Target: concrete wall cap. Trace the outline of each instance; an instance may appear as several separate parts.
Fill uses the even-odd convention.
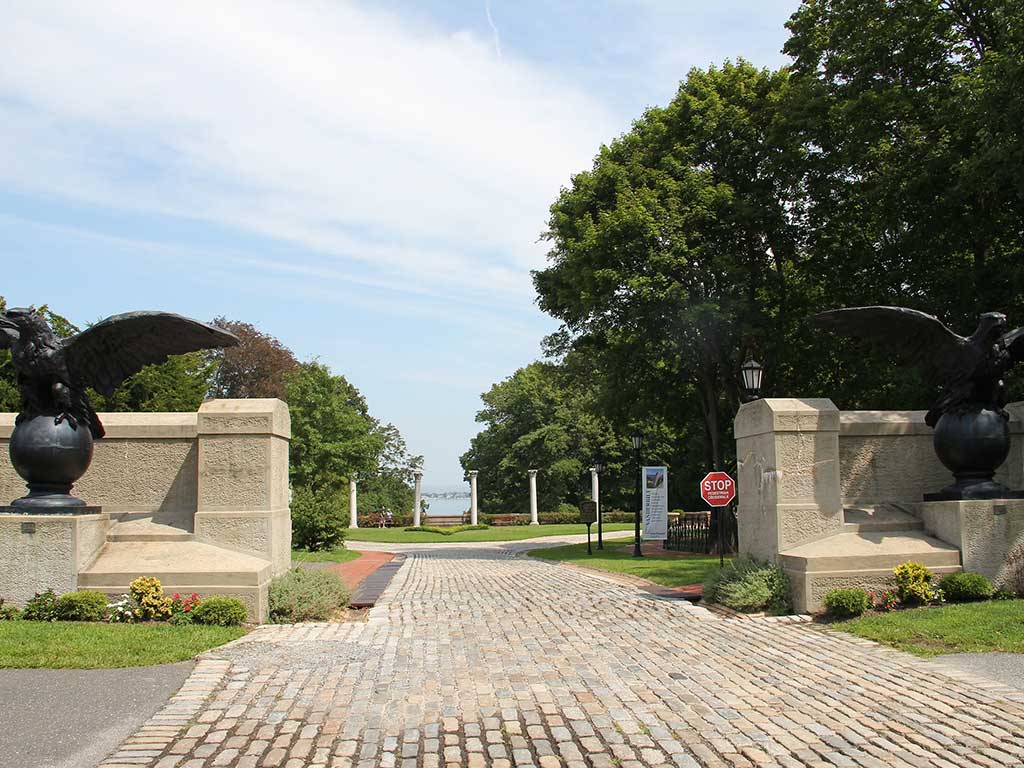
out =
[[[837,432],[839,428],[839,410],[829,398],[765,398],[743,404],[739,410],[734,422],[734,434],[737,439],[773,432]]]
[[[197,413],[181,412],[107,412],[98,414],[106,432],[106,438],[195,438],[197,433]],[[17,413],[0,413],[0,439],[9,439],[14,427]]]
[[[253,398],[249,399],[217,399],[204,402],[200,407],[198,413],[198,434],[268,434],[290,439],[290,416],[287,404],[277,398]]]

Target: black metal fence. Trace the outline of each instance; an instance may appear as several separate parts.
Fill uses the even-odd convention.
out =
[[[736,519],[732,507],[721,507],[711,511],[693,512],[680,514],[678,518],[670,521],[664,546],[666,550],[709,554],[717,551],[718,533],[717,526],[721,521],[725,554],[735,552],[738,546]]]

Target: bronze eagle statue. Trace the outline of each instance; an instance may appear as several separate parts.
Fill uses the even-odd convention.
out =
[[[162,363],[170,356],[201,350],[238,345],[237,337],[221,329],[174,314],[161,312],[130,312],[110,317],[69,338],[61,339],[53,331],[41,313],[32,308],[13,308],[0,313],[0,348],[10,348],[22,402],[17,424],[41,415],[53,415],[55,425],[66,421],[71,427],[87,426],[94,438],[103,437],[104,429],[88,398],[87,389],[91,387],[104,396],[110,396],[122,382],[148,365]]]
[[[1016,364],[1024,360],[1024,327],[1007,332],[1007,318],[1003,313],[991,312],[981,314],[976,330],[968,337],[959,336],[936,317],[913,309],[887,306],[872,306],[831,310],[814,316],[813,321],[841,335],[864,340],[891,353],[903,363],[916,366],[928,379],[938,385],[940,392],[926,415],[926,423],[934,428],[944,413],[958,413],[983,408],[994,410],[1006,419],[1003,375]]]

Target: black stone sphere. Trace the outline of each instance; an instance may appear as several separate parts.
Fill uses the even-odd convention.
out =
[[[953,472],[956,482],[938,493],[925,495],[925,500],[959,500],[1009,498],[1014,495],[1003,485],[993,480],[995,471],[1007,460],[1010,448],[1010,433],[1008,421],[1002,414],[989,408],[979,408],[943,414],[936,425],[933,440],[936,453],[943,464]]]
[[[17,423],[10,438],[9,449],[11,464],[28,485],[29,494],[12,502],[11,506],[44,513],[62,508],[85,506],[85,502],[70,495],[71,487],[85,472],[91,463],[93,452],[93,438],[87,425],[72,427],[66,420],[57,424],[54,415],[40,415]]]

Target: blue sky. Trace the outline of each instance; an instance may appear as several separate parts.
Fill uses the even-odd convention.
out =
[[[362,389],[375,416],[398,425],[413,452],[426,455],[426,487],[460,486],[459,457],[475,432],[480,393],[540,355],[540,340],[556,326],[535,305],[528,271],[544,264],[543,232],[548,207],[574,172],[587,168],[601,143],[620,135],[647,106],[667,103],[687,69],[742,56],[763,67],[783,65],[784,24],[798,0],[628,0],[544,2],[533,0],[401,0],[306,2],[61,3],[40,1],[7,6],[0,34],[0,247],[5,267],[1,293],[16,305],[47,303],[79,324],[131,309],[164,309],[206,320],[218,315],[251,322],[282,340],[302,359],[318,357]]]

